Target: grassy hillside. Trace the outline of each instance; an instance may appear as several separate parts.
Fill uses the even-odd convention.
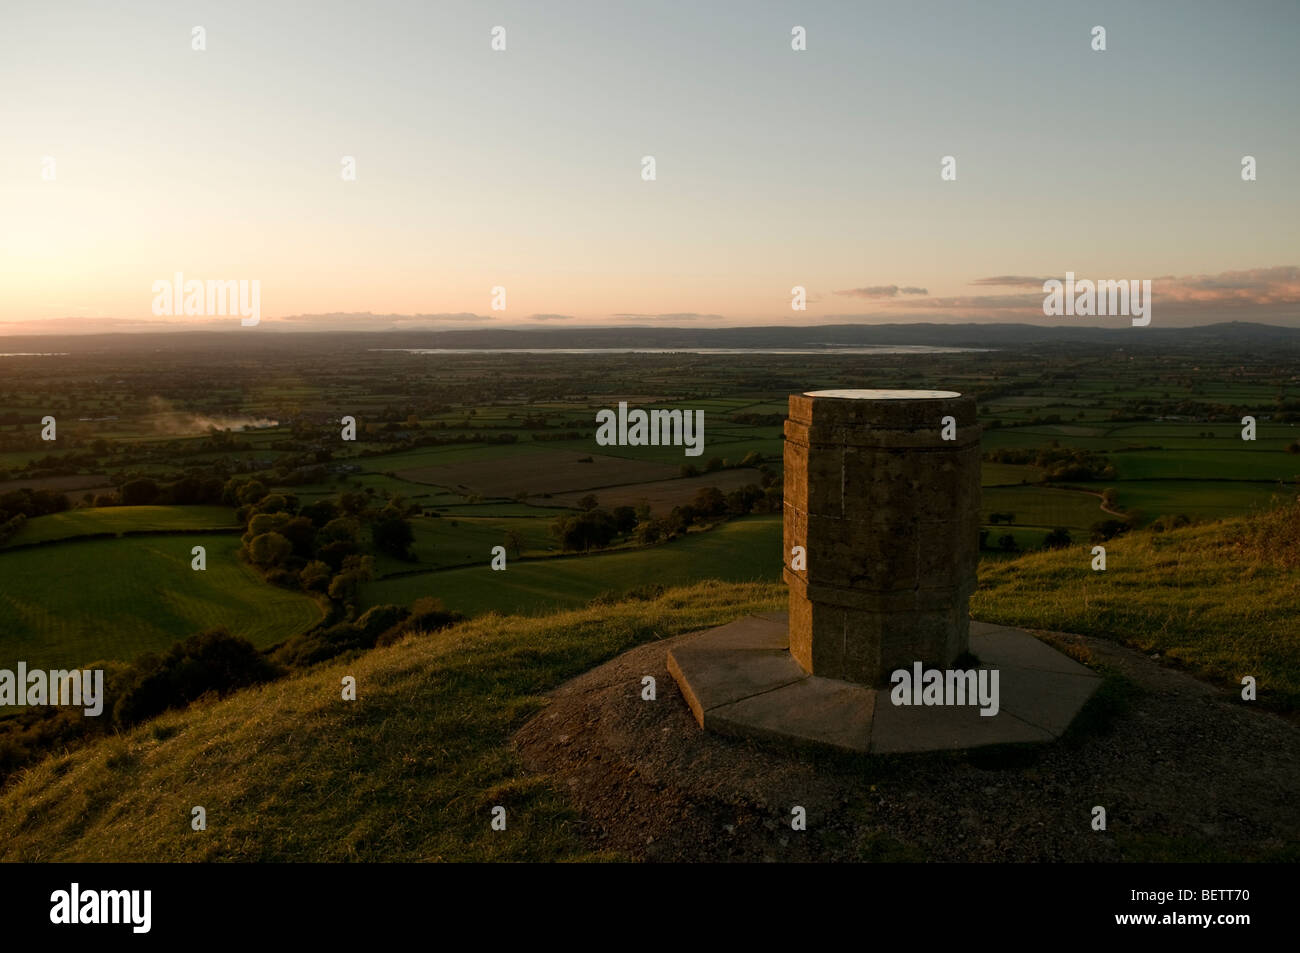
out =
[[[318,621],[323,616],[319,604],[307,596],[270,586],[237,557],[238,535],[184,535],[70,541],[31,549],[0,552],[0,668],[22,660],[41,668],[77,665],[101,659],[131,660],[143,653],[167,648],[179,637],[220,625],[262,647],[278,642]],[[207,570],[202,572],[191,570],[191,549],[198,544],[207,548]]]
[[[1141,532],[1106,543],[1106,571],[1092,571],[1091,544],[1025,555],[1017,560],[982,564],[979,589],[970,603],[972,616],[985,621],[1110,637],[1183,665],[1196,674],[1226,684],[1239,685],[1242,675],[1257,678],[1260,701],[1284,710],[1300,708],[1300,508],[1299,502],[1252,517],[1187,527],[1163,533]]]
[[[513,732],[545,705],[545,692],[634,645],[784,606],[785,588],[775,583],[699,583],[650,601],[632,601],[533,617],[485,615],[432,636],[422,636],[185,711],[170,713],[126,734],[48,759],[29,770],[0,795],[0,860],[542,860],[583,858],[570,806],[546,781],[525,775],[509,744]],[[1163,655],[1229,685],[1246,673],[1257,675],[1263,703],[1292,708],[1300,694],[1300,642],[1294,608],[1300,595],[1300,505],[1263,516],[1160,534],[1137,533],[1109,543],[1107,573],[1092,573],[1087,546],[984,565],[972,615],[983,620],[1109,636]],[[500,803],[508,809],[508,832],[490,831],[489,810]],[[191,832],[188,821],[194,804],[207,808],[208,831]],[[340,701],[342,676],[357,677],[358,701]]]
[[[415,638],[344,664],[330,664],[308,675],[246,691],[214,704],[168,715],[126,735],[42,762],[0,797],[0,861],[99,860],[552,860],[580,855],[571,811],[545,784],[524,778],[507,742],[513,731],[543,705],[543,693],[632,645],[730,620],[738,615],[779,608],[784,594],[778,585],[699,585],[656,600],[567,612],[541,618],[485,616],[436,636]],[[193,804],[206,807],[209,830],[195,834],[188,825]],[[508,831],[496,834],[489,829],[490,808],[507,806]],[[340,679],[347,673],[357,678],[357,702],[340,701]]]

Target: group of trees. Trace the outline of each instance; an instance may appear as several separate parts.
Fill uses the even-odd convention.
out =
[[[414,534],[407,516],[419,507],[408,507],[399,500],[385,501],[382,506],[373,506],[367,494],[348,491],[336,499],[322,499],[302,506],[293,494],[270,493],[260,481],[230,481],[225,489],[225,498],[239,504],[235,514],[245,527],[240,550],[240,556],[258,568],[271,583],[325,596],[352,615],[359,585],[373,575],[373,557],[364,552],[363,529],[369,527],[371,543],[375,550],[409,560]]]
[[[124,506],[153,505],[189,505],[216,504],[222,502],[225,483],[220,477],[188,475],[171,482],[160,482],[148,477],[135,477],[120,484],[117,499],[100,502],[102,498],[96,500],[96,505],[111,505],[115,502]]]
[[[726,458],[717,456],[709,458],[703,465],[703,470],[693,463],[685,463],[680,468],[680,476],[688,478],[725,469],[742,468],[760,468],[767,474],[771,473],[763,464],[763,456],[755,451],[750,451],[738,463]]]
[[[688,531],[692,526],[710,524],[721,520],[757,512],[781,512],[782,492],[779,480],[765,489],[754,483],[726,493],[714,486],[700,488],[689,503],[673,507],[666,516],[654,517],[647,502],[636,506],[619,506],[608,511],[600,507],[595,494],[588,494],[578,501],[579,513],[557,517],[550,530],[566,551],[588,551],[607,547],[618,538],[649,544],[671,540]]]
[[[1106,457],[1093,451],[1059,446],[1054,440],[1052,445],[1039,448],[1006,447],[988,451],[984,454],[984,459],[990,462],[1031,465],[1044,469],[1047,482],[1112,480],[1116,477],[1116,470]]]
[[[17,532],[29,518],[65,511],[70,507],[65,494],[55,490],[35,489],[23,487],[0,495],[0,543],[5,542]]]

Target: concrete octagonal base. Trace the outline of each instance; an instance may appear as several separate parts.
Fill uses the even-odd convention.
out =
[[[978,706],[894,706],[887,689],[810,675],[790,656],[786,613],[747,617],[702,633],[668,652],[668,666],[701,728],[719,733],[867,753],[894,753],[962,749],[995,744],[1050,741],[1060,736],[1100,684],[1099,676],[1023,630],[975,622],[970,627],[970,650],[979,660],[978,668],[998,670],[1000,703],[996,716],[981,715]]]

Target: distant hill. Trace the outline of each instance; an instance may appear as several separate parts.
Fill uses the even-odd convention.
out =
[[[683,348],[826,348],[857,346],[938,346],[972,348],[1000,348],[1084,345],[1139,350],[1234,349],[1300,350],[1300,328],[1245,322],[1229,322],[1185,328],[1082,325],[1064,321],[1054,325],[913,323],[869,325],[857,324],[741,327],[736,328],[642,327],[489,328],[446,330],[300,331],[279,330],[270,322],[255,331],[186,331],[110,334],[15,336],[4,338],[4,350],[30,352],[69,350],[77,353],[123,351],[151,345],[164,350],[209,344],[219,348],[298,349],[310,342],[349,348]]]

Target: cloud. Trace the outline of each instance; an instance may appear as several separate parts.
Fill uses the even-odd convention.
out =
[[[568,320],[572,319],[572,315],[554,314],[533,314],[528,316],[528,320],[537,321]]]
[[[1075,271],[1075,280],[1150,280],[1154,322],[1162,325],[1185,326],[1231,320],[1294,324],[1300,317],[1300,269],[1293,265],[1202,274],[1184,275],[1099,274]],[[1048,279],[1024,276],[1006,275],[977,279],[969,284],[994,288],[1024,288],[1029,290],[890,301],[871,316],[877,321],[895,317],[905,320],[1027,321],[1037,323],[1044,322],[1042,283]],[[1097,321],[1110,320],[1105,316],[1098,316]],[[1064,272],[1055,279],[1064,281]]]
[[[833,291],[834,295],[865,298],[891,298],[900,295],[928,295],[928,289],[912,286],[883,285]]]
[[[1158,305],[1162,300],[1188,308],[1203,308],[1234,309],[1249,307],[1295,308],[1300,305],[1300,268],[1293,266],[1283,266],[1178,277],[1161,277],[1153,280],[1153,297]]]
[[[978,286],[1001,287],[1032,287],[1041,289],[1044,282],[1049,279],[1028,276],[1008,275],[1003,275],[976,279],[970,282],[971,285]]]
[[[837,290],[832,293],[841,296],[868,298],[896,297],[900,288],[896,285],[887,285],[885,286],[873,286],[843,290]]]

